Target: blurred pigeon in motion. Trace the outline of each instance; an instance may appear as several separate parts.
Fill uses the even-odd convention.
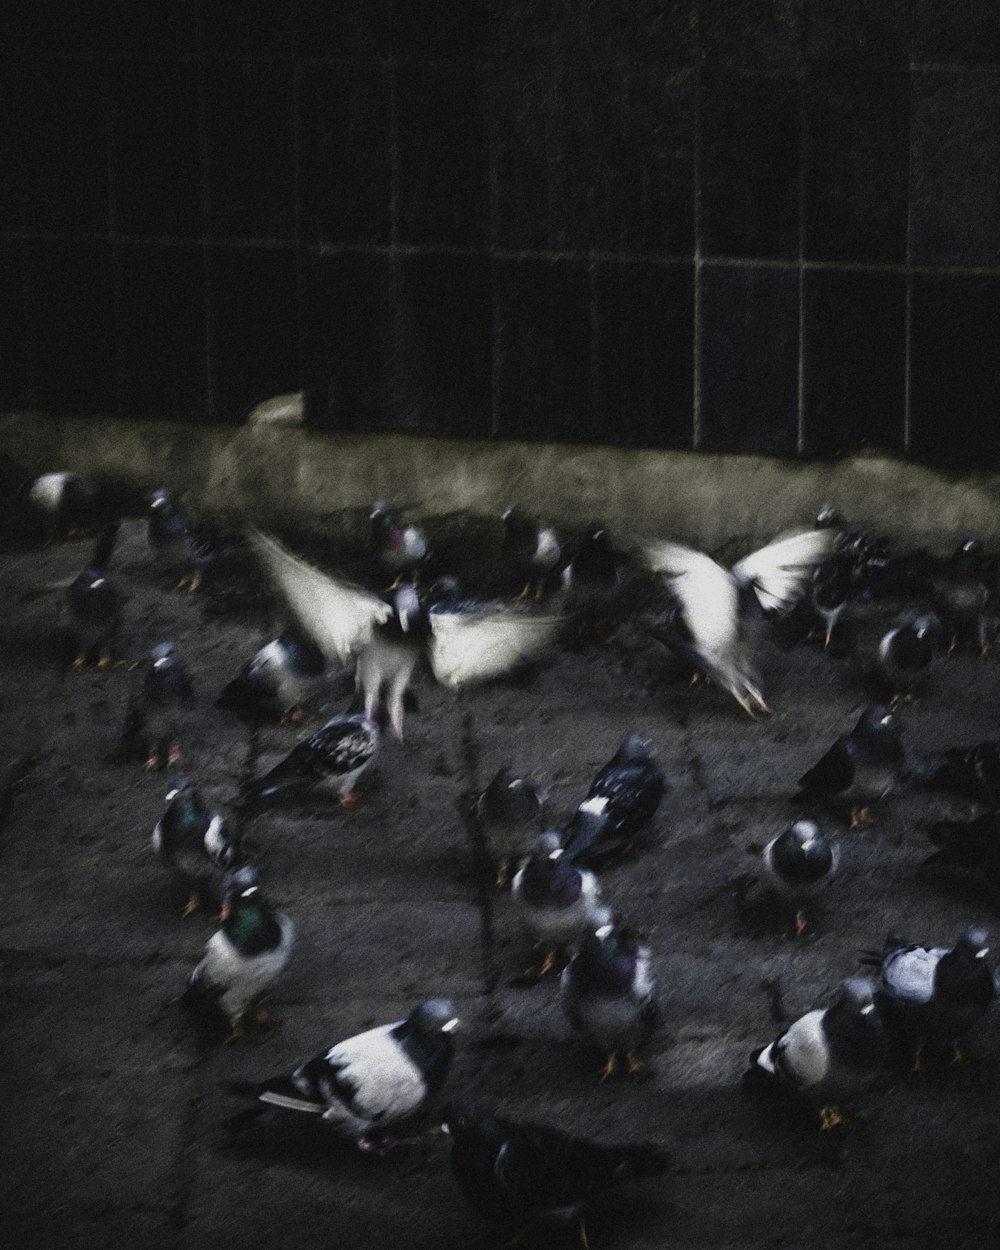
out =
[[[894,701],[912,698],[914,692],[925,679],[933,661],[941,627],[934,616],[924,615],[886,627],[883,623],[870,623],[866,629],[860,629],[854,640],[853,657],[855,665],[863,677],[883,694],[891,696]]]
[[[656,541],[645,544],[642,556],[651,572],[666,578],[678,605],[676,612],[653,636],[688,658],[727,691],[751,717],[758,711],[770,711],[763,695],[756,662],[768,611],[787,615],[806,591],[814,565],[832,552],[836,535],[831,529],[812,529],[778,539],[734,564],[728,572],[707,555],[675,543]]]
[[[881,967],[882,979],[877,998],[879,1011],[890,1033],[899,1045],[902,1054],[918,1065],[924,1055],[934,1056],[951,1047],[956,1058],[958,1040],[989,1008],[998,992],[995,977],[985,958],[988,953],[986,931],[976,927],[968,927],[952,948],[929,948],[892,936],[886,939],[882,952],[862,952],[862,963]]]
[[[540,833],[546,795],[525,777],[516,774],[506,765],[501,767],[487,786],[475,797],[474,810],[496,871],[497,887],[505,885],[510,875],[511,865],[517,863],[534,848]]]
[[[882,1022],[875,1005],[874,985],[866,978],[854,978],[845,982],[835,1003],[827,1008],[810,1011],[793,1023],[771,1043],[751,1056],[751,1072],[764,1076],[819,1110],[821,1131],[829,1129],[844,1121],[839,1105],[854,1099],[876,1084],[883,1073],[888,1053],[888,1045]]]
[[[302,706],[320,685],[326,669],[325,657],[316,645],[297,630],[289,628],[258,650],[236,677],[224,687],[217,701],[217,706],[232,711],[249,722],[300,719]]]
[[[920,865],[920,871],[931,878],[945,878],[956,883],[975,887],[983,896],[994,902],[1000,901],[1000,812],[992,810],[966,822],[946,821],[936,823],[929,829],[929,838],[937,849]]]
[[[237,535],[225,532],[209,519],[193,520],[166,489],[153,491],[147,518],[147,534],[157,565],[179,578],[174,589],[195,592],[200,586],[207,568],[222,555],[240,548],[243,542]]]
[[[204,956],[191,974],[185,995],[185,1004],[211,1024],[223,1020],[228,1021],[234,1039],[244,1038],[255,1029],[274,1025],[279,1022],[259,1005],[260,998],[287,966],[294,941],[294,927],[286,915],[273,912],[260,891],[256,871],[248,866],[231,871],[223,882],[222,926],[208,942]]]
[[[421,563],[426,559],[429,553],[429,546],[423,533],[414,525],[405,525],[401,522],[398,509],[383,501],[374,503],[370,517],[370,547],[388,574],[394,578],[393,588],[405,579],[413,580]]]
[[[945,791],[988,804],[992,807],[1000,808],[1000,741],[988,740],[969,747],[950,747],[933,757],[915,762],[910,774],[926,789]]]
[[[87,567],[72,581],[66,590],[61,616],[67,660],[74,669],[93,661],[100,669],[110,666],[114,658],[114,648],[121,629],[121,596],[116,585],[105,575],[118,536],[120,522],[114,521],[101,532]]]
[[[590,871],[573,865],[565,858],[557,833],[550,831],[539,836],[536,849],[512,879],[511,898],[523,924],[535,942],[543,947],[546,956],[536,976],[541,977],[555,966],[559,952],[575,948],[583,934],[605,915],[600,903],[600,891],[596,878]]]
[[[851,815],[851,828],[863,827],[873,821],[868,807],[889,794],[899,780],[904,760],[904,753],[892,713],[886,706],[877,705],[865,710],[852,730],[839,738],[820,760],[799,781],[802,792],[836,806],[849,806]]]
[[[238,842],[229,829],[223,816],[210,810],[189,778],[182,776],[177,778],[176,785],[166,796],[167,805],[152,833],[152,848],[189,895],[183,914],[187,915],[206,904],[213,906],[221,906],[223,879],[237,860]]]
[[[554,638],[562,622],[559,616],[537,616],[516,611],[468,611],[437,608],[425,613],[413,587],[405,582],[383,598],[313,567],[266,535],[253,531],[252,544],[307,635],[315,641],[329,660],[345,664],[354,656],[357,660],[356,679],[364,700],[366,714],[371,717],[384,697],[395,736],[402,738],[405,694],[418,663],[426,657],[437,681],[452,689],[493,679],[536,657]]]
[[[599,770],[584,799],[565,828],[562,840],[567,861],[594,866],[632,844],[637,835],[649,824],[659,805],[666,787],[662,770],[650,754],[650,742],[637,733],[630,733],[624,739],[612,759]]]
[[[295,1069],[290,1076],[275,1077],[258,1084],[234,1086],[234,1091],[255,1096],[257,1104],[227,1121],[227,1127],[235,1131],[275,1124],[280,1114],[285,1121],[317,1116],[339,1136],[355,1141],[361,1150],[381,1150],[396,1143],[395,1132],[411,1124],[419,1124],[444,1085],[455,1052],[454,1032],[459,1023],[450,1001],[431,998],[417,1006],[405,1020],[377,1027],[345,1039]]]
[[[262,776],[244,786],[239,797],[240,806],[249,807],[284,791],[323,786],[336,792],[340,805],[348,808],[357,806],[361,800],[355,788],[361,776],[376,758],[380,745],[380,732],[377,724],[364,715],[336,715],[308,738],[296,745],[287,757]]]
[[[623,925],[605,923],[584,935],[576,954],[564,969],[561,980],[561,998],[566,1015],[574,1028],[583,1031],[607,1057],[602,1079],[615,1073],[620,1058],[624,1060],[628,1074],[638,1074],[646,1069],[636,1053],[652,1035],[661,1018],[655,998],[655,980],[651,971],[650,951],[635,932]]]
[[[856,588],[853,564],[849,557],[841,552],[836,552],[818,563],[812,570],[809,586],[809,605],[824,624],[824,649],[830,646],[834,630],[841,617],[850,604]]]
[[[525,598],[533,592],[536,599],[541,599],[548,578],[565,566],[563,547],[555,531],[550,528],[541,528],[512,504],[503,512],[504,532],[499,558],[524,584],[519,597]]]
[[[836,849],[822,833],[816,823],[810,820],[798,820],[767,843],[762,852],[763,881],[766,887],[775,897],[796,907],[795,932],[800,936],[807,926],[803,904],[814,899],[822,893],[835,875],[837,864]]]
[[[74,536],[119,519],[129,502],[129,491],[116,484],[99,478],[68,471],[46,472],[33,479],[27,487],[27,501],[29,506],[40,519],[48,535],[53,538],[63,535]]]
[[[662,1175],[670,1164],[669,1152],[650,1143],[602,1144],[567,1134],[551,1126],[514,1121],[469,1104],[456,1103],[446,1108],[444,1124],[452,1139],[451,1167],[457,1182],[470,1205],[486,1218],[499,1223],[535,1223],[552,1229],[576,1229],[581,1246],[588,1247],[585,1225],[587,1207],[607,1190],[629,1180]]]
[[[184,762],[179,738],[186,715],[194,700],[194,690],[189,674],[171,642],[165,642],[153,648],[137,697],[133,699],[127,712],[121,738],[120,752],[125,758],[144,757],[146,769],[180,765]]]
[[[949,651],[960,645],[975,645],[985,657],[991,648],[988,635],[987,612],[995,580],[987,568],[982,539],[976,534],[966,534],[952,554],[944,558],[932,556],[922,549],[896,561],[894,568],[895,578],[901,589],[911,595],[920,595],[930,602],[942,622],[949,641]]]

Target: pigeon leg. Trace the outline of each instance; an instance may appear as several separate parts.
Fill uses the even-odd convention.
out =
[[[589,1244],[584,1221],[581,1219],[579,1227],[579,1239],[583,1250],[589,1250]]]
[[[113,667],[113,660],[111,655],[107,652],[102,652],[97,659],[96,666],[99,670],[107,670]]]
[[[846,1123],[845,1117],[836,1105],[828,1105],[820,1109],[820,1131],[828,1131],[842,1124]]]
[[[531,592],[531,581],[529,580],[525,585],[521,592],[516,597],[517,600],[522,600],[527,598]]]
[[[179,744],[173,743],[169,749],[167,760],[168,767],[182,767],[184,763],[184,758]]]
[[[182,911],[182,917],[187,917],[200,909],[201,901],[198,891],[194,891],[188,899]]]
[[[239,1043],[248,1040],[250,1034],[244,1021],[244,1013],[239,1013],[230,1020],[231,1030],[230,1036],[226,1040],[227,1044]]]
[[[353,810],[360,806],[363,800],[361,794],[355,791],[339,795],[338,800],[338,804],[342,807],[348,810]]]
[[[300,723],[305,717],[305,712],[300,706],[296,706],[285,711],[280,718],[279,724],[283,726],[294,725]]]
[[[150,752],[144,764],[144,771],[150,771],[159,770],[162,766],[160,752],[154,748]]]
[[[803,911],[799,910],[796,914],[794,924],[794,929],[795,937],[801,937],[807,927],[807,921]]]
[[[557,962],[556,951],[549,951],[546,954],[542,964],[538,970],[536,978],[540,979],[548,973],[555,970]]]
[[[953,1047],[953,1052],[950,1064],[954,1065],[964,1063],[964,1057],[963,1052],[958,1041],[957,1040],[952,1043]]]
[[[958,642],[958,638],[957,633],[953,633],[949,642],[947,649],[947,653],[950,654],[956,649]]]
[[[625,1057],[627,1068],[627,1075],[637,1077],[645,1075],[649,1072],[649,1065],[644,1061],[632,1052],[627,1052]]]
[[[508,865],[505,860],[498,866],[495,881],[495,888],[502,889],[507,885],[509,877]]]
[[[614,1075],[617,1070],[617,1052],[612,1052],[608,1057],[604,1066],[599,1075],[599,1079],[603,1081]]]
[[[865,806],[851,810],[850,830],[869,828],[875,823],[875,818],[869,807]]]
[[[268,1011],[264,1006],[257,1006],[254,1012],[253,1021],[255,1027],[259,1029],[275,1029],[281,1025],[281,1020]]]
[[[81,652],[71,661],[70,668],[73,670],[82,670],[86,664],[86,652]]]
[[[825,631],[823,649],[825,650],[829,648],[831,642],[833,629],[832,623]]]

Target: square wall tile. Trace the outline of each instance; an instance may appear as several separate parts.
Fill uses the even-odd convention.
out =
[[[904,449],[906,365],[906,280],[902,274],[808,270],[804,276],[804,452],[811,455],[843,455],[869,446],[900,455]]]
[[[454,245],[481,246],[487,238],[489,207],[488,157],[483,75],[478,69],[402,64],[396,67],[396,103],[398,118],[399,182],[399,240],[404,243],[442,243]]]
[[[701,390],[699,447],[703,450],[753,452],[790,455],[797,450],[799,339],[799,272],[793,268],[706,266],[701,269]]]
[[[128,415],[200,420],[210,415],[208,384],[204,259],[200,246],[159,246],[151,244],[121,244],[118,248],[119,279],[118,332],[120,347],[121,410]]]
[[[389,79],[383,65],[371,62],[308,62],[301,68],[299,171],[302,205],[302,230],[305,240],[342,244],[387,243],[391,240],[391,202],[392,198],[390,96]]]
[[[594,270],[594,308],[596,356],[596,436],[618,445],[691,448],[693,439],[693,268],[691,264],[657,265],[644,262],[603,263]]]
[[[555,219],[556,168],[559,157],[559,138],[554,65],[551,57],[543,55],[495,65],[491,68],[487,109],[490,127],[493,232],[492,245],[501,249],[544,249],[554,246],[557,233]]]
[[[8,90],[17,96],[17,165],[22,179],[24,219],[29,230],[42,232],[107,233],[109,226],[109,202],[106,85],[106,71],[103,61],[86,60],[75,62],[41,61],[15,66],[8,82]]]
[[[395,345],[395,293],[394,262],[386,255],[345,252],[334,255],[306,255],[303,276],[303,381],[309,396],[309,422],[332,429],[384,428],[392,423],[392,374]]]
[[[396,427],[472,438],[489,436],[492,404],[492,273],[487,257],[412,255],[400,258],[396,329],[394,423]]]
[[[902,263],[906,257],[909,162],[909,74],[895,73],[861,76],[851,72],[827,72],[809,80],[806,90],[804,256],[809,259]]]
[[[142,61],[127,61],[112,65],[112,126],[114,138],[114,222],[120,234],[150,238],[198,238],[201,234],[201,187],[199,79],[195,64]]]
[[[298,273],[294,248],[273,249],[210,247],[206,253],[208,284],[209,336],[215,416],[223,420],[241,419],[253,405],[271,397],[300,389]]]
[[[206,130],[207,234],[218,239],[295,239],[297,226],[294,143],[292,66],[276,63],[243,61],[209,64],[206,68],[205,100]]]
[[[494,433],[527,439],[586,440],[594,436],[592,362],[591,285],[587,268],[578,262],[537,259],[513,259],[494,262],[496,319],[495,368],[496,379]]]
[[[31,241],[27,247],[28,283],[28,323],[31,329],[32,403],[55,411],[105,414],[117,412],[114,281],[111,245],[107,241],[85,240]]]
[[[993,0],[962,0],[961,4],[942,4],[935,0],[915,0],[915,11],[913,56],[915,62],[960,65],[994,65],[1000,62],[1000,9]]]
[[[685,255],[693,251],[695,102],[693,74],[686,71],[671,75],[643,67],[563,62],[558,71],[558,159],[553,174],[556,187],[554,218],[556,244],[569,249]]]
[[[918,264],[997,265],[1000,261],[1000,207],[996,171],[1000,164],[1000,80],[993,75],[915,74],[912,152],[912,258]]]
[[[1000,276],[942,275],[917,274],[913,279],[911,326],[911,454],[934,462],[992,471],[1000,469],[1000,425],[996,419],[997,397],[1000,392]]]
[[[792,79],[757,80],[713,75],[705,79],[702,98],[701,247],[705,255],[758,258],[798,258],[800,238],[801,87]]]

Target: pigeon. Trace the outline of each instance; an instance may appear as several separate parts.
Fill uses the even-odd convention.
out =
[[[418,566],[428,557],[429,549],[426,538],[418,528],[411,525],[405,527],[399,519],[398,510],[384,502],[374,503],[370,517],[370,547],[387,572],[394,576],[393,588],[404,579],[411,579],[415,576]]]
[[[310,566],[267,535],[253,531],[252,544],[303,628],[331,662],[347,663],[352,656],[357,658],[356,678],[368,717],[373,716],[387,688],[386,705],[395,736],[402,739],[405,695],[417,664],[426,656],[436,680],[452,690],[491,680],[534,658],[553,639],[561,626],[560,616],[538,616],[515,611],[471,611],[442,608],[425,612],[411,584],[403,583],[384,598]]]
[[[252,723],[269,720],[286,721],[300,719],[302,706],[319,685],[326,671],[325,657],[316,645],[297,630],[289,628],[284,630],[279,637],[262,646],[242,669],[238,676],[225,686],[215,705],[233,712]]]
[[[855,639],[853,650],[854,662],[863,677],[883,692],[893,696],[893,700],[911,699],[914,691],[926,677],[934,657],[940,627],[935,617],[926,614],[895,624],[886,629],[883,624],[860,630]]]
[[[990,645],[987,633],[987,609],[993,584],[986,571],[982,540],[975,534],[969,534],[964,537],[956,550],[948,560],[931,563],[925,577],[932,600],[950,635],[949,650],[953,650],[958,643],[973,638],[984,658],[989,653]]]
[[[963,884],[977,885],[983,894],[994,902],[1000,900],[1000,812],[994,810],[985,813],[968,822],[946,821],[935,823],[929,830],[930,839],[937,849],[920,867],[921,871],[932,876],[943,875]]]
[[[986,932],[976,927],[968,927],[952,948],[928,948],[890,935],[884,944],[882,952],[864,951],[861,962],[881,967],[882,980],[877,999],[880,1014],[905,1055],[919,1065],[922,1054],[934,1055],[951,1045],[957,1057],[957,1040],[987,1011],[997,994],[996,979],[985,958],[988,953]]]
[[[194,699],[194,689],[189,675],[173,644],[165,641],[152,649],[150,663],[143,676],[138,697],[134,697],[127,712],[121,738],[121,754],[128,759],[139,753],[148,769],[182,765],[183,759],[179,738],[185,716]]]
[[[81,668],[91,660],[100,668],[109,667],[113,661],[113,652],[121,628],[121,595],[117,587],[106,574],[121,523],[115,520],[101,532],[88,565],[70,584],[66,590],[62,611],[62,620],[66,654],[73,668]]]
[[[220,555],[241,548],[242,542],[236,535],[225,532],[208,519],[194,520],[184,512],[170,493],[164,489],[157,489],[152,495],[147,518],[147,536],[157,564],[180,577],[174,588],[192,593],[200,587],[206,570]]]
[[[875,987],[869,979],[855,978],[845,981],[836,1002],[828,1008],[812,1010],[794,1022],[771,1043],[751,1056],[751,1072],[761,1075],[819,1109],[821,1130],[827,1130],[845,1121],[838,1105],[852,1100],[874,1086],[883,1074],[888,1052],[887,1038],[875,1002]]]
[[[73,472],[61,471],[45,473],[33,479],[27,489],[27,500],[32,509],[41,517],[50,536],[66,533],[72,536],[88,529],[97,521],[113,519],[106,495],[100,483],[94,478]]]
[[[796,906],[795,931],[798,936],[806,929],[806,919],[801,904],[816,897],[828,886],[837,869],[837,850],[821,832],[817,824],[810,820],[798,820],[767,843],[762,852],[762,870],[765,887],[778,899]]]
[[[287,790],[323,786],[335,790],[341,807],[356,807],[361,801],[355,788],[361,776],[377,757],[380,744],[380,732],[377,724],[361,714],[335,716],[309,737],[296,745],[287,757],[262,776],[244,785],[239,798],[239,806],[246,808]]]
[[[824,649],[830,646],[834,629],[851,601],[855,586],[852,562],[843,552],[836,552],[818,563],[812,570],[809,587],[809,599],[811,607],[824,623]]]
[[[585,1223],[588,1206],[608,1189],[629,1180],[662,1175],[670,1164],[669,1152],[651,1143],[609,1144],[593,1142],[546,1125],[514,1121],[470,1104],[456,1103],[445,1108],[444,1127],[452,1138],[451,1169],[466,1199],[485,1218],[501,1223],[535,1223],[552,1228],[575,1229],[585,1250],[588,1244]]]
[[[575,955],[563,970],[561,981],[561,1001],[572,1027],[584,1032],[608,1057],[601,1079],[615,1074],[619,1057],[624,1058],[629,1075],[642,1072],[645,1066],[635,1053],[652,1035],[661,1018],[655,997],[655,980],[650,969],[650,951],[629,927],[608,922],[601,925],[584,936]]]
[[[623,593],[628,557],[613,548],[606,528],[599,522],[592,522],[572,550],[561,579],[565,592],[564,609],[573,626],[577,645],[604,640],[627,616],[630,607]]]
[[[532,850],[540,832],[546,796],[525,777],[517,775],[506,765],[501,767],[484,790],[477,795],[474,802],[474,811],[496,870],[498,887],[502,887],[510,877],[510,865],[518,862]]]
[[[223,882],[222,926],[207,943],[205,954],[190,976],[185,996],[186,1005],[210,1020],[228,1020],[234,1039],[243,1038],[254,1028],[277,1024],[276,1020],[256,1004],[260,998],[287,966],[294,941],[294,926],[287,916],[272,911],[261,892],[254,869],[248,866],[231,871]]]
[[[511,898],[525,927],[536,943],[543,946],[546,953],[538,978],[555,967],[557,951],[574,948],[585,931],[603,917],[598,883],[592,872],[569,863],[560,845],[558,832],[549,831],[539,836],[536,849],[512,879]]]
[[[175,787],[166,795],[166,807],[152,833],[153,849],[165,865],[170,868],[189,896],[183,914],[188,915],[207,901],[214,906],[220,905],[224,874],[233,867],[238,855],[238,844],[221,814],[210,811],[189,777],[182,776],[177,778]]]
[[[587,793],[563,832],[562,842],[567,861],[594,866],[628,846],[648,824],[657,810],[666,787],[662,771],[649,753],[650,742],[635,732],[625,737],[614,756],[598,772]]]
[[[504,532],[500,553],[501,562],[512,570],[516,576],[525,582],[519,597],[526,598],[533,590],[536,600],[542,597],[547,579],[566,565],[563,548],[555,531],[550,528],[541,529],[515,506],[511,505],[503,512]]]
[[[728,571],[704,554],[675,543],[656,541],[645,544],[642,553],[649,571],[666,578],[677,601],[677,610],[655,636],[691,660],[726,690],[751,717],[759,711],[770,711],[762,692],[757,660],[767,612],[787,614],[806,591],[813,567],[833,550],[836,532],[830,529],[812,529],[781,538],[740,560]]]
[[[872,819],[868,806],[890,794],[901,774],[904,754],[892,712],[883,704],[865,710],[850,733],[841,736],[818,762],[798,781],[803,793],[834,803],[851,804],[851,828],[865,827]]]
[[[989,740],[967,747],[947,748],[936,758],[917,762],[911,770],[911,776],[927,789],[947,791],[988,804],[992,807],[1000,807],[1000,742]]]
[[[279,1111],[289,1113],[287,1118],[317,1117],[338,1136],[352,1140],[363,1150],[378,1150],[395,1143],[394,1133],[402,1126],[422,1119],[444,1085],[455,1050],[454,1032],[459,1024],[450,1001],[432,998],[418,1005],[406,1019],[377,1027],[345,1039],[296,1068],[290,1076],[275,1077],[258,1084],[235,1086],[236,1092],[254,1095],[257,1104],[227,1122],[231,1130],[261,1127],[275,1120]]]

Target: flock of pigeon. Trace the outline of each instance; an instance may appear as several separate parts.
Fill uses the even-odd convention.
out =
[[[220,694],[219,705],[247,720],[297,722],[332,666],[354,665],[358,708],[329,719],[268,772],[244,781],[230,819],[206,805],[193,782],[179,770],[151,842],[187,895],[187,908],[218,907],[221,924],[189,978],[184,1000],[200,1017],[239,1037],[272,1023],[260,1000],[291,959],[295,926],[269,906],[239,830],[260,806],[314,786],[332,790],[347,809],[363,801],[359,784],[389,732],[402,741],[418,670],[455,691],[539,662],[571,622],[604,640],[620,625],[627,578],[653,585],[647,635],[754,717],[768,713],[761,649],[766,636],[785,644],[817,632],[832,655],[853,664],[875,701],[800,780],[802,802],[859,827],[900,783],[950,790],[979,801],[985,810],[973,822],[936,825],[928,868],[974,878],[995,896],[1000,880],[1000,743],[960,744],[932,760],[908,761],[892,714],[897,701],[913,699],[930,667],[954,646],[990,650],[997,585],[978,538],[966,536],[950,558],[892,554],[884,540],[851,529],[826,506],[812,528],[785,534],[726,569],[705,554],[668,541],[639,542],[632,557],[616,551],[598,523],[571,545],[512,508],[505,513],[500,562],[524,588],[518,598],[471,599],[451,575],[424,584],[431,544],[384,502],[371,510],[369,585],[320,569],[252,526],[244,540],[190,519],[165,489],[147,500],[148,539],[153,558],[192,591],[221,548],[246,541],[287,608],[288,628],[254,655]],[[541,958],[533,979],[561,966],[558,991],[568,1022],[606,1055],[603,1077],[643,1070],[641,1052],[659,1023],[652,955],[644,939],[605,903],[596,870],[637,846],[668,788],[646,739],[627,735],[560,830],[549,827],[544,793],[505,766],[469,804],[468,815]],[[998,991],[982,928],[970,927],[947,949],[893,937],[861,959],[879,970],[878,981],[852,976],[830,1008],[808,1012],[752,1056],[748,1075],[817,1112],[822,1129],[844,1120],[843,1107],[899,1066],[927,1065],[956,1055],[959,1038],[988,1010]],[[342,1040],[286,1075],[237,1089],[249,1102],[228,1127],[266,1131],[277,1118],[314,1117],[364,1150],[381,1152],[430,1122],[449,1073],[458,1021],[449,1001],[429,998],[405,1018]],[[572,1226],[586,1246],[585,1207],[601,1191],[621,1181],[665,1172],[669,1153],[648,1143],[602,1145],[541,1125],[502,1118],[479,1106],[451,1103],[436,1118],[452,1136],[453,1173],[471,1203],[490,1219]],[[53,528],[81,524],[98,534],[89,566],[63,590],[61,618],[68,665],[118,663],[122,595],[109,572],[121,516],[98,484],[71,472],[35,478],[25,497]],[[167,639],[153,648],[125,718],[118,755],[153,768],[184,769],[183,723],[194,689],[181,658]],[[810,908],[838,869],[836,847],[805,817],[766,843],[757,877],[765,903],[806,929]]]

